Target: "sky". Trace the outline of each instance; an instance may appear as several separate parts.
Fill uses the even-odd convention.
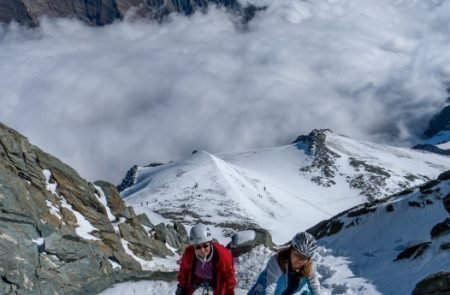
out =
[[[173,14],[162,25],[150,21],[128,20],[100,28],[89,27],[75,20],[42,20],[40,28],[31,30],[12,24],[0,28],[0,121],[24,134],[31,142],[77,169],[81,176],[91,181],[102,179],[118,184],[131,166],[174,160],[186,157],[194,150],[205,150],[212,153],[237,151],[288,144],[301,134],[307,134],[314,128],[329,128],[338,133],[361,139],[401,146],[410,146],[424,130],[429,119],[445,105],[450,79],[450,2],[441,0],[325,0],[311,1],[289,0],[252,0],[253,3],[269,5],[267,9],[256,16],[247,26],[237,25],[236,18],[223,10],[211,7],[208,12],[186,17]]]

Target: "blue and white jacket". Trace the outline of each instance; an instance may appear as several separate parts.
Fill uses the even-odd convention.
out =
[[[277,255],[272,256],[267,264],[266,268],[261,272],[254,286],[250,290],[246,295],[281,295],[286,289],[288,285],[288,272],[283,272],[278,263]],[[298,287],[294,294],[297,295],[319,295],[321,294],[319,282],[314,269],[312,275],[301,279]],[[288,269],[287,264],[285,269]]]

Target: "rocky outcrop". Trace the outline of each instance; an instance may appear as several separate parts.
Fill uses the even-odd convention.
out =
[[[189,241],[187,232],[185,228],[181,223],[175,222],[173,226],[162,224],[164,223],[159,224],[154,228],[155,232],[155,238],[169,245],[174,248],[182,250],[187,245]]]
[[[127,188],[131,186],[135,183],[137,170],[138,170],[138,166],[136,165],[133,166],[133,167],[128,170],[124,178],[121,183],[117,186],[118,191],[121,192]]]
[[[72,18],[76,18],[90,25],[106,25],[123,18],[131,9],[136,17],[143,17],[152,19],[161,20],[171,12],[176,12],[188,15],[192,14],[197,10],[203,10],[212,4],[226,7],[230,10],[235,12],[242,17],[240,18],[245,22],[252,18],[257,10],[262,8],[257,8],[251,5],[246,7],[242,7],[237,0],[101,0],[2,0],[0,3],[0,23],[9,23],[13,21],[30,26],[35,26],[39,25],[39,20],[42,16],[63,18],[67,17]]]
[[[0,4],[0,20],[5,23],[15,21],[25,25],[34,26],[39,25],[39,18],[43,16],[51,17],[66,17],[75,18],[92,25],[102,25],[111,23],[115,20],[121,18],[122,14],[118,8],[115,0],[104,0],[102,1],[90,0],[6,0]]]
[[[448,218],[442,222],[437,224],[432,228],[431,233],[431,237],[433,238],[450,233],[450,217]]]
[[[312,163],[310,165],[300,168],[300,171],[304,173],[308,173],[312,175],[311,180],[319,185],[327,187],[337,184],[334,180],[335,174],[338,170],[335,163],[336,159],[340,157],[339,155],[328,148],[326,142],[327,132],[333,132],[330,130],[325,129],[321,130],[313,130],[308,136],[302,135],[300,136],[292,143],[297,145],[298,149],[304,149],[309,154],[314,156]]]
[[[431,275],[419,282],[416,286],[411,295],[443,295],[450,294],[450,272],[440,272]]]
[[[437,114],[430,120],[427,130],[423,133],[426,140],[422,143],[416,145],[412,148],[415,149],[422,150],[438,154],[445,155],[450,155],[450,149],[443,148],[438,145],[445,143],[449,141],[448,135],[446,135],[450,130],[450,105],[447,105]],[[446,103],[450,102],[450,98],[448,98]]]
[[[450,150],[445,150],[438,147],[434,145],[430,144],[418,144],[413,147],[413,149],[421,150],[438,154],[445,155],[450,155]]]
[[[27,139],[15,131],[0,123],[0,278],[0,294],[95,294],[115,282],[126,280],[129,276],[141,276],[141,266],[136,258],[149,259],[155,256],[173,255],[163,242],[155,239],[141,222],[132,209],[125,206],[114,185],[104,182],[89,183],[80,177],[75,170],[29,143]],[[118,263],[122,269],[113,269],[113,262]]]
[[[431,242],[427,242],[425,243],[421,243],[407,248],[400,253],[394,261],[397,261],[403,259],[415,259],[421,256],[428,247],[430,246]]]
[[[117,186],[118,191],[121,192],[125,190],[127,188],[135,184],[138,170],[138,166],[134,165],[133,167],[128,170],[124,178],[121,183]],[[157,167],[163,165],[163,163],[162,163],[155,162],[145,166],[143,167]]]
[[[431,137],[442,131],[449,130],[450,130],[450,105],[445,107],[442,110],[432,118],[429,124],[428,128],[425,132],[425,136],[430,137]]]
[[[254,228],[246,230],[237,232],[232,235],[231,240],[227,247],[232,253],[233,257],[238,257],[253,250],[256,247],[261,245],[271,249],[275,246],[274,245],[270,233],[266,230],[258,228]]]

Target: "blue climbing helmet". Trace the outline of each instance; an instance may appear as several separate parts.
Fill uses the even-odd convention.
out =
[[[316,239],[310,234],[306,232],[301,232],[297,234],[292,238],[291,242],[291,246],[301,253],[302,254],[308,257],[312,257],[316,248],[318,247]]]

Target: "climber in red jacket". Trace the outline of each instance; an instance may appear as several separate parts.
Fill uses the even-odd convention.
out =
[[[207,290],[212,290],[214,295],[234,295],[234,289],[236,285],[235,273],[231,253],[224,247],[218,243],[212,242],[212,237],[209,228],[202,224],[197,224],[190,230],[190,244],[185,250],[182,257],[178,278],[178,285],[175,295],[192,295],[197,288],[203,288]]]

